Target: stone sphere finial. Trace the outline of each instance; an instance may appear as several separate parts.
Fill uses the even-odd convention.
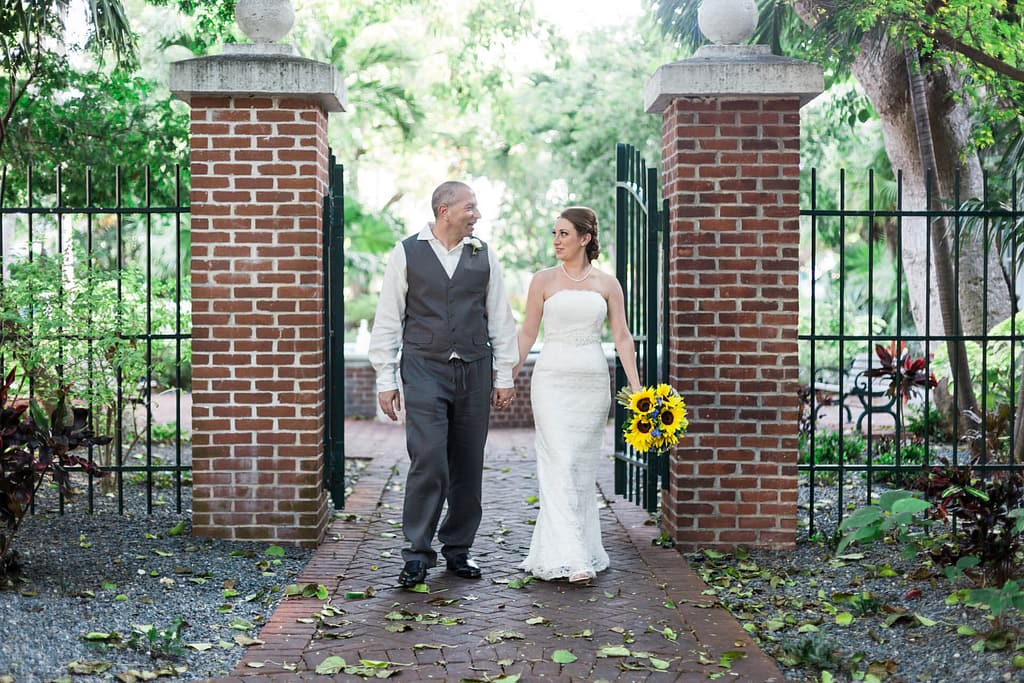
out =
[[[703,0],[698,10],[698,23],[702,34],[715,44],[726,45],[735,45],[745,43],[753,34],[758,22],[758,12],[756,0]]]
[[[278,41],[290,31],[294,23],[294,12],[291,0],[237,0],[235,11],[235,19],[242,32],[254,43],[273,43]]]

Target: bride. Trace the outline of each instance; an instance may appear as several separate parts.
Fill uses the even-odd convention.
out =
[[[633,340],[627,323],[621,286],[616,278],[593,267],[592,262],[599,254],[598,221],[594,211],[585,207],[565,208],[553,226],[553,247],[561,265],[536,272],[530,283],[523,325],[519,332],[520,369],[544,324],[544,345],[534,368],[531,385],[531,401],[536,433],[536,447],[540,508],[527,558],[518,566],[541,579],[567,578],[574,583],[588,582],[608,566],[609,558],[602,544],[595,485],[597,468],[604,460],[603,437],[609,414],[611,395],[608,364],[600,340],[606,318],[631,391],[641,390]]]

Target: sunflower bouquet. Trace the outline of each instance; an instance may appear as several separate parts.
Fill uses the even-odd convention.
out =
[[[676,445],[688,427],[687,413],[684,400],[671,386],[663,383],[634,392],[624,387],[616,395],[617,402],[626,407],[630,414],[626,421],[623,432],[626,442],[638,452],[645,453],[652,450],[659,452],[667,450]]]

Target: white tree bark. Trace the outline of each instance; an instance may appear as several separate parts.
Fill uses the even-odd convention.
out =
[[[864,46],[853,66],[853,72],[881,117],[886,151],[894,170],[903,170],[902,207],[906,212],[926,210],[926,182],[917,147],[915,127],[907,85],[908,80],[902,48],[883,39],[877,43]],[[928,77],[928,102],[933,124],[934,145],[939,168],[931,190],[934,210],[942,208],[937,199],[943,195],[951,201],[955,198],[955,169],[960,168],[959,200],[982,196],[982,174],[977,154],[963,153],[969,132],[969,111],[950,96],[952,82],[957,76],[947,70]],[[958,274],[959,307],[964,334],[982,334],[994,324],[1010,316],[1010,294],[1000,267],[997,246],[992,246],[986,254],[982,235],[974,235],[969,239],[961,239]],[[934,271],[928,274],[928,234],[924,218],[903,219],[902,255],[912,312],[919,333],[943,334],[942,312],[938,302]]]

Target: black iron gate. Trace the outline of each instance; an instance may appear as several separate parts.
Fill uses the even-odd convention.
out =
[[[335,509],[343,509],[345,500],[345,486],[344,427],[345,405],[344,375],[345,371],[344,350],[344,216],[343,165],[337,163],[332,153],[329,164],[330,173],[328,194],[324,197],[323,214],[323,242],[325,321],[325,446],[324,485],[331,496]]]
[[[624,290],[627,320],[635,342],[641,382],[647,386],[667,381],[668,373],[667,333],[668,305],[666,269],[668,250],[667,202],[658,203],[660,181],[657,169],[648,167],[639,152],[629,145],[618,144],[616,169],[616,275]],[[615,492],[653,512],[658,509],[661,489],[668,487],[668,454],[638,453],[626,444],[622,434],[627,411],[621,406],[615,405]],[[625,386],[627,382],[621,363],[617,363],[615,387]]]

